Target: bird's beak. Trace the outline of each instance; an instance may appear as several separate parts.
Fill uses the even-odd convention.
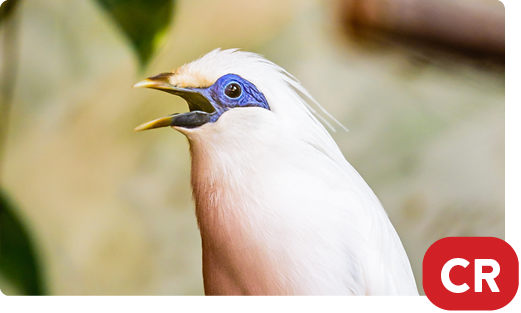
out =
[[[153,77],[150,77],[135,84],[132,88],[140,88],[142,87],[160,90],[179,96],[185,99],[189,106],[190,112],[179,114],[178,113],[163,117],[140,125],[133,130],[139,131],[162,127],[170,126],[175,127],[193,128],[201,126],[207,123],[211,120],[211,116],[215,109],[208,99],[203,95],[204,89],[194,88],[184,88],[176,86],[170,83],[170,78],[175,73],[163,73]]]

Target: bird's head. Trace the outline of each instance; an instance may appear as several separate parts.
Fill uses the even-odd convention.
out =
[[[246,116],[265,115],[279,123],[287,125],[301,133],[327,133],[320,123],[312,116],[315,112],[301,96],[303,95],[318,105],[294,77],[278,66],[255,53],[239,51],[235,49],[224,50],[216,49],[205,55],[201,58],[185,65],[172,72],[164,73],[148,78],[135,84],[134,88],[145,87],[164,91],[182,97],[187,101],[190,112],[169,115],[143,124],[135,128],[137,131],[169,126],[187,135],[201,128],[209,128],[208,124],[218,124],[222,116],[232,115],[231,123],[248,123]],[[233,110],[234,114],[226,113]]]

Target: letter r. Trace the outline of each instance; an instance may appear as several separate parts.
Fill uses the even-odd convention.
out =
[[[500,271],[500,267],[497,261],[493,259],[475,259],[475,292],[482,292],[482,281],[485,280],[489,286],[492,292],[498,292],[500,291],[494,279],[499,275]],[[483,273],[483,266],[492,266],[492,272],[488,273]]]

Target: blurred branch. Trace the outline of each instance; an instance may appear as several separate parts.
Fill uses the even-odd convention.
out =
[[[363,34],[366,30],[405,37],[418,42],[433,43],[467,53],[477,53],[497,56],[505,54],[505,12],[502,3],[496,0],[462,0],[456,1],[448,0],[343,0],[341,14],[345,26],[355,35]]]
[[[21,1],[13,0],[7,0],[0,6],[0,34],[3,35],[0,39],[2,42],[2,52],[3,56],[0,75],[0,165],[3,158],[6,142],[10,111],[13,97],[18,67],[18,55],[19,51],[18,32],[18,21],[15,12]],[[2,167],[0,166],[0,178]]]

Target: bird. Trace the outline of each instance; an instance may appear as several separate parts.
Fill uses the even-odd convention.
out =
[[[144,79],[132,86],[156,89],[181,97],[188,103],[189,112],[172,114],[140,125],[134,129],[140,131],[169,126],[188,138],[191,161],[191,185],[202,248],[202,268],[205,295],[418,295],[413,273],[406,253],[400,239],[380,201],[358,172],[351,166],[324,125],[318,119],[322,117],[313,105],[344,127],[321,107],[297,79],[281,67],[256,53],[232,49],[216,49],[174,70]]]

